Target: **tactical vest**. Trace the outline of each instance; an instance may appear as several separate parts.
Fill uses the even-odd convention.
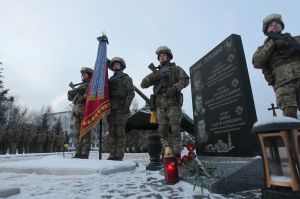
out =
[[[268,61],[268,66],[270,66],[270,68],[274,68],[273,64],[281,60],[284,60],[288,58],[286,56],[289,50],[290,46],[286,46],[284,47],[283,47],[279,49],[275,47],[275,49],[274,49],[272,54],[271,55],[271,56]],[[294,39],[289,33],[282,34],[282,36],[286,38],[292,39],[294,40]],[[295,52],[289,57],[293,57],[295,56],[297,52]],[[299,57],[299,54],[298,55]]]
[[[85,100],[83,101],[79,101],[79,98],[85,95],[86,95],[89,85],[89,80],[88,80],[82,84],[77,88],[74,90],[76,94],[75,95],[73,99],[73,103],[74,105],[81,104],[85,104]]]
[[[126,98],[127,94],[127,90],[124,84],[123,83],[123,76],[128,75],[122,72],[120,72],[116,74],[109,79],[109,93],[110,97],[115,98],[115,97],[122,98]]]
[[[153,85],[153,92],[156,94],[160,94],[165,93],[168,88],[173,86],[173,85],[179,81],[179,71],[175,65],[175,63],[171,63],[161,68],[157,71],[163,74],[163,78],[159,81]]]

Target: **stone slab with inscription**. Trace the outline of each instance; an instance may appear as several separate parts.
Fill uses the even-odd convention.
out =
[[[248,157],[254,156],[258,150],[258,146],[255,136],[250,132],[253,125],[257,119],[249,77],[241,38],[240,35],[232,34],[203,57],[192,66],[190,68],[191,83],[193,106],[194,125],[195,133],[197,154],[209,156],[225,156]]]

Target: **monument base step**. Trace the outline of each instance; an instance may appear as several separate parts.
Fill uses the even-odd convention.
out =
[[[218,157],[206,156],[198,157],[202,162],[205,168],[214,168],[214,174],[219,178],[205,178],[203,181],[203,187],[214,193],[225,194],[244,191],[247,190],[258,189],[262,188],[264,183],[263,176],[263,166],[262,161],[260,157]],[[193,177],[184,177],[181,179],[190,183],[194,184]]]
[[[18,187],[10,187],[2,185],[1,184],[0,193],[0,198],[6,198],[20,193],[20,188]]]

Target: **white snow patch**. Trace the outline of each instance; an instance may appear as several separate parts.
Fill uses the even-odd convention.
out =
[[[129,161],[118,161],[102,160],[80,159],[74,159],[64,158],[60,156],[48,156],[37,160],[26,160],[22,161],[1,163],[0,166],[0,172],[25,173],[47,174],[50,175],[85,175],[97,173],[104,175],[125,171],[133,171],[136,167],[136,163]]]
[[[282,116],[277,116],[279,117],[273,117],[265,118],[261,120],[256,122],[253,127],[255,127],[268,124],[277,123],[299,123],[300,125],[300,120],[294,118]]]
[[[283,176],[277,176],[271,175],[271,180],[277,182],[291,182],[291,177]]]

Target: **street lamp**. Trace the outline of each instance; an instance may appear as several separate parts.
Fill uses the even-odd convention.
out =
[[[296,198],[300,199],[300,127],[300,120],[287,117],[274,117],[269,120],[256,122],[251,132],[256,133],[260,144],[264,169],[265,186],[262,191],[263,198],[268,198],[273,199],[280,198],[282,199],[287,198],[291,199]]]

